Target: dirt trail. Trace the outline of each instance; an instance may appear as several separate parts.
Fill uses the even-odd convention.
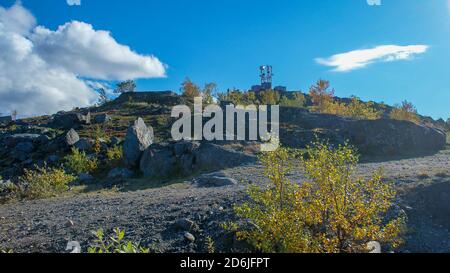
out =
[[[224,236],[219,227],[220,223],[232,217],[232,205],[244,198],[248,181],[265,182],[261,167],[257,165],[248,165],[222,171],[226,175],[239,181],[239,185],[213,188],[198,187],[189,182],[153,189],[112,194],[93,194],[9,204],[0,206],[0,249],[11,249],[21,252],[62,252],[68,241],[80,241],[84,249],[92,238],[91,231],[101,228],[108,230],[117,227],[125,229],[130,239],[141,241],[142,245],[149,245],[162,252],[205,252],[205,236],[216,238]],[[403,195],[401,204],[410,218],[408,225],[410,231],[406,235],[406,243],[401,251],[418,252],[450,252],[449,213],[450,205],[445,208],[448,199],[440,200],[450,195],[450,178],[441,174],[450,172],[450,151],[447,150],[433,156],[376,163],[359,164],[358,173],[365,175],[381,167],[383,168],[387,179],[395,181],[402,190]],[[187,243],[183,237],[183,233],[175,228],[174,222],[185,217],[192,219],[200,226],[201,230],[193,234],[196,238],[195,243]],[[294,173],[291,178],[301,180],[301,173]],[[68,220],[75,224],[70,227]]]

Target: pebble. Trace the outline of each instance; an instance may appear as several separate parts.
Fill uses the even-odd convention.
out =
[[[188,241],[192,243],[195,242],[195,238],[194,235],[190,234],[192,233],[186,232],[184,234],[184,238]]]

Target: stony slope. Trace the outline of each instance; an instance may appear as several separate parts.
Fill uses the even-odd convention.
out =
[[[130,238],[151,246],[158,251],[169,252],[206,252],[205,237],[210,236],[215,239],[216,245],[227,251],[233,246],[227,234],[220,230],[219,224],[233,217],[231,208],[233,203],[241,201],[245,195],[245,190],[249,181],[258,181],[265,183],[265,179],[261,174],[262,170],[259,165],[251,164],[221,171],[224,175],[240,182],[236,185],[217,187],[203,187],[188,181],[163,187],[130,192],[108,193],[93,193],[81,196],[71,196],[47,200],[43,200],[0,206],[0,247],[13,249],[22,252],[46,252],[63,251],[68,241],[79,240],[84,247],[92,237],[90,232],[101,227],[107,230],[117,227],[127,229]],[[402,252],[450,252],[450,213],[447,198],[450,194],[450,149],[431,156],[378,163],[359,164],[358,173],[365,175],[381,167],[385,169],[386,179],[395,181],[401,194],[399,202],[401,208],[408,214],[409,220],[408,225],[409,229]],[[191,244],[184,239],[182,230],[176,228],[175,222],[183,218],[193,219],[200,227],[200,231],[192,231],[197,240]],[[293,173],[292,178],[301,181],[301,173]],[[68,220],[72,220],[74,225],[68,224]]]

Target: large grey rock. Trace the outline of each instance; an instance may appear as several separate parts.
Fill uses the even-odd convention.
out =
[[[317,138],[322,139],[327,139],[334,144],[341,144],[348,141],[358,149],[358,151],[364,155],[377,156],[408,156],[417,155],[435,152],[445,148],[446,142],[446,134],[442,131],[438,129],[417,124],[407,121],[403,121],[387,119],[371,120],[357,120],[331,115],[311,113],[303,109],[287,108],[281,108],[280,115],[280,123],[285,124],[290,126],[281,126],[280,137],[282,144],[289,147],[304,148]]]
[[[129,126],[126,136],[123,149],[124,151],[124,160],[126,165],[133,167],[138,166],[141,157],[143,152],[153,143],[153,127],[147,127],[145,123],[142,118],[138,118],[130,128]]]
[[[112,119],[108,114],[104,113],[105,114],[100,114],[95,116],[94,118],[94,122],[97,124],[102,124],[110,122]]]
[[[74,144],[74,147],[81,151],[83,151],[88,152],[92,150],[93,145],[94,141],[90,139],[84,138],[82,138]]]
[[[68,146],[72,146],[76,144],[80,139],[79,135],[78,134],[74,129],[70,129],[68,133],[67,133],[65,137],[65,141]]]
[[[195,161],[195,167],[196,171],[200,171],[219,170],[223,169],[230,168],[253,162],[257,159],[253,156],[251,156],[244,153],[228,149],[221,146],[213,143],[205,142],[200,147],[200,148],[194,151]]]
[[[152,178],[164,178],[172,176],[176,176],[178,171],[176,167],[177,160],[169,146],[165,146],[153,145],[144,151],[142,158],[140,162],[140,169],[144,176]]]
[[[58,128],[67,129],[74,128],[78,128],[82,125],[90,124],[91,122],[91,116],[89,112],[86,116],[80,113],[71,112],[69,113],[62,112],[57,114],[53,117],[52,126]]]
[[[7,146],[11,148],[15,147],[18,143],[25,142],[36,142],[42,136],[39,134],[30,134],[27,133],[23,134],[17,134],[11,135],[7,137],[5,142]]]
[[[435,152],[444,148],[446,144],[446,134],[442,131],[432,128],[405,121],[383,119],[381,120],[375,120],[371,121],[367,120],[352,121],[343,125],[340,130],[344,136],[364,154],[386,156],[412,155],[419,153]]]
[[[20,142],[22,143],[18,143],[15,148],[11,151],[11,154],[12,158],[22,161],[24,161],[30,158],[31,153],[33,152],[35,148],[33,144],[30,142]]]
[[[140,164],[140,169],[145,177],[153,177],[162,178],[178,176],[187,176],[197,171],[207,171],[218,170],[237,166],[254,161],[255,157],[238,152],[226,149],[221,146],[209,143],[202,143],[181,141],[182,142],[163,145],[151,145],[143,154]]]

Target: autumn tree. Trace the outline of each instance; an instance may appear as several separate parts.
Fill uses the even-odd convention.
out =
[[[395,105],[394,109],[391,111],[390,116],[393,119],[400,120],[404,120],[413,122],[418,123],[420,120],[418,115],[417,110],[413,104],[412,103],[405,100],[400,104],[402,105]]]
[[[188,78],[187,78],[183,81],[181,89],[183,96],[187,98],[192,99],[196,97],[199,97],[201,93],[200,90],[200,88]]]
[[[207,104],[210,104],[214,102],[214,97],[218,96],[217,95],[217,84],[212,82],[210,83],[206,83],[202,93],[203,95],[203,102]]]
[[[313,104],[316,111],[321,113],[326,112],[329,103],[333,102],[334,94],[334,89],[330,89],[330,82],[325,80],[318,80],[316,84],[310,87],[309,94],[311,98]]]

